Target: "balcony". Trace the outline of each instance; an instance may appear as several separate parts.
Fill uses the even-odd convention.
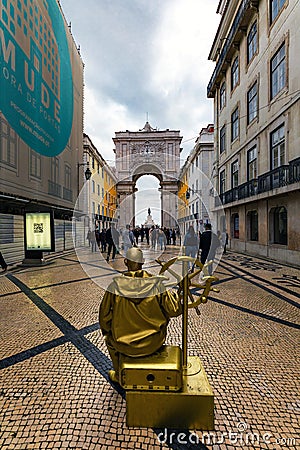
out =
[[[207,88],[207,97],[213,97],[213,87],[219,75],[226,60],[230,59],[230,51],[234,42],[242,38],[237,39],[237,35],[241,28],[246,25],[247,26],[250,20],[249,13],[252,15],[251,8],[255,8],[259,5],[257,1],[249,0],[242,0],[242,1],[238,9],[231,27],[228,34],[225,39],[223,47],[217,60],[216,66],[213,73]]]
[[[68,201],[72,202],[73,197],[72,190],[68,189],[64,187],[63,188],[63,199]]]
[[[61,198],[61,185],[58,184],[50,180],[48,180],[48,194],[53,196]]]
[[[258,177],[258,193],[269,191],[273,189],[285,186],[289,184],[289,165],[284,165]]]
[[[281,166],[266,173],[261,175],[257,178],[253,179],[219,195],[219,197],[215,197],[215,205],[216,207],[220,206],[220,200],[223,205],[248,198],[255,195],[270,191],[274,189],[300,182],[300,158],[298,158],[285,165]]]

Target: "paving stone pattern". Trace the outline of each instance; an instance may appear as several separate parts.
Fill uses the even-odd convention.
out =
[[[109,382],[107,374],[111,364],[98,324],[99,307],[104,290],[88,277],[74,254],[65,255],[40,268],[16,268],[0,276],[0,448],[4,450],[73,449],[190,449],[300,449],[299,424],[300,411],[299,388],[299,328],[300,270],[260,259],[228,252],[222,259],[216,271],[219,281],[220,293],[213,293],[207,304],[201,306],[201,315],[197,316],[194,310],[189,311],[189,354],[200,356],[215,394],[215,429],[208,432],[197,430],[156,430],[149,428],[127,428],[126,423],[126,404],[124,391]],[[181,345],[181,318],[175,318],[169,324],[168,344]],[[178,253],[179,248],[170,246],[162,257],[166,260]],[[118,270],[126,269],[119,255],[110,265]],[[160,269],[148,259],[147,267],[155,273]]]

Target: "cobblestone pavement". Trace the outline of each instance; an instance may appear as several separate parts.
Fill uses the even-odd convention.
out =
[[[60,256],[41,268],[16,268],[0,276],[0,448],[4,450],[51,449],[157,449],[161,448],[182,449],[189,448],[221,450],[226,449],[300,449],[299,424],[300,409],[299,392],[299,316],[300,270],[260,259],[230,252],[223,256],[216,273],[219,278],[220,293],[213,293],[207,304],[201,306],[200,318],[192,309],[189,316],[189,354],[200,356],[215,395],[215,429],[210,434],[198,430],[182,431],[127,427],[125,393],[109,382],[107,373],[111,365],[98,324],[99,305],[103,294],[103,280],[110,271],[126,269],[120,256],[99,275],[96,271],[91,275],[86,266],[97,267],[99,253],[90,254],[86,249],[87,258],[80,265],[75,253]],[[168,344],[181,344],[181,319],[172,319],[169,326]],[[163,256],[164,261],[168,259],[180,248],[171,246]],[[146,251],[148,269],[158,270],[151,262],[151,252]]]

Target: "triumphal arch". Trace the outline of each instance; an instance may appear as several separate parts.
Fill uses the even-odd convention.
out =
[[[128,130],[124,131],[116,132],[113,139],[115,146],[115,158],[117,175],[118,181],[117,185],[118,205],[119,225],[121,228],[128,224],[135,226],[135,201],[136,183],[139,178],[144,175],[153,175],[160,181],[161,205],[161,226],[173,228],[177,226],[178,188],[178,179],[180,168],[180,154],[181,150],[180,146],[182,139],[180,135],[180,131],[170,130],[160,130],[152,128],[148,121],[147,121],[144,127],[138,131],[133,132]],[[145,199],[145,209],[150,206]]]

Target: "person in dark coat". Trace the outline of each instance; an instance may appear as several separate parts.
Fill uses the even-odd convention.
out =
[[[7,270],[7,265],[1,252],[0,253],[0,264],[3,270],[3,272],[6,272]]]
[[[172,231],[172,237],[173,245],[176,245],[176,237],[177,239],[176,231],[174,228]]]
[[[119,233],[116,229],[114,224],[112,223],[106,233],[106,241],[108,245],[108,249],[106,261],[109,262],[109,260],[111,252],[112,252],[112,260],[114,261],[117,250],[119,246]]]
[[[102,230],[100,233],[100,239],[101,247],[101,251],[104,252],[106,251],[106,231],[107,230],[103,229]]]
[[[217,248],[219,248],[221,244],[216,234],[212,232],[211,224],[207,223],[209,224],[205,224],[205,230],[200,236],[200,242],[201,256],[200,260],[202,264],[204,264],[209,261],[214,261],[215,256]],[[213,270],[212,264],[208,266],[208,272],[211,276]]]
[[[146,241],[149,246],[149,233],[150,231],[148,227],[146,227],[145,230]]]
[[[145,234],[145,230],[143,225],[142,225],[140,230],[141,242],[143,242]]]

